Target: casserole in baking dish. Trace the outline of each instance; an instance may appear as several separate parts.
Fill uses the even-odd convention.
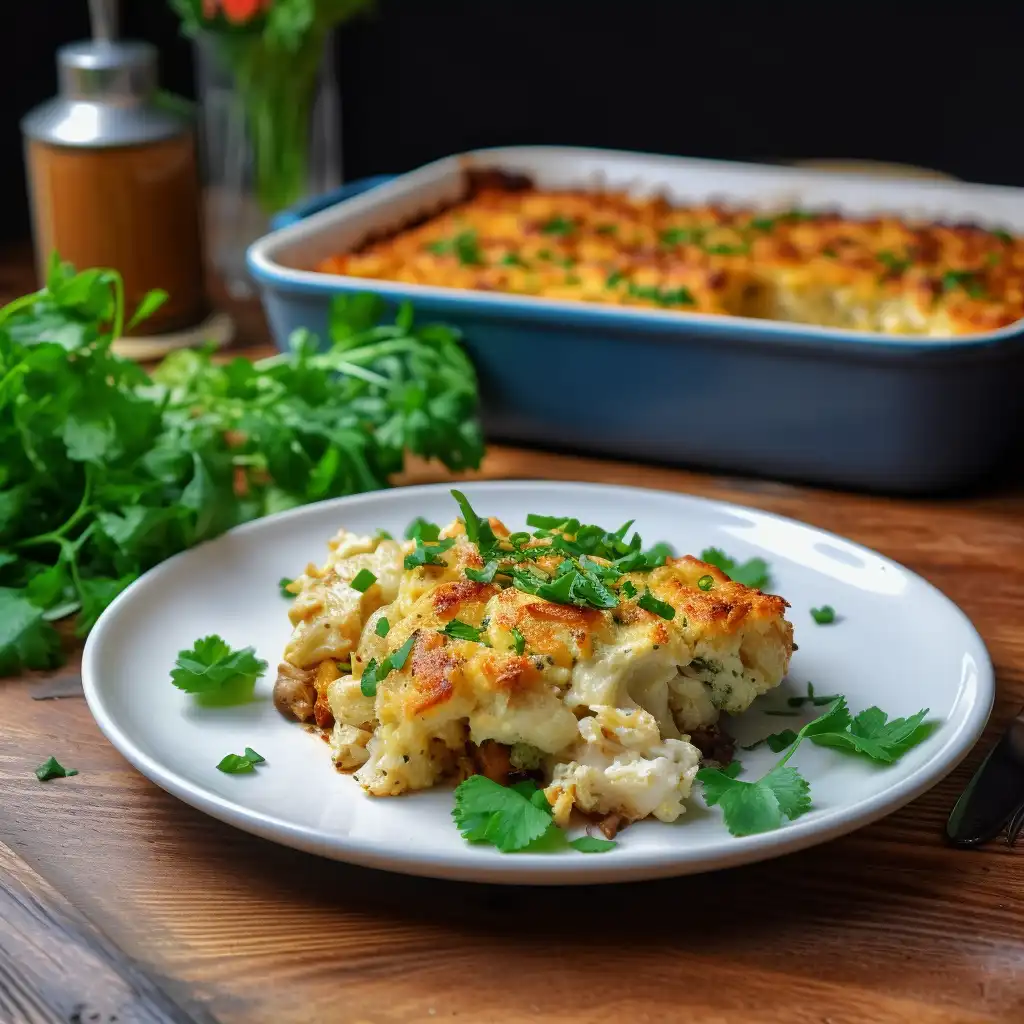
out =
[[[538,189],[528,177],[494,170],[467,174],[467,197],[419,223],[320,261],[316,270],[356,277],[602,303],[743,316],[939,338],[1005,327],[1024,316],[1024,242],[1003,229],[989,230],[973,224],[917,223],[891,215],[859,218],[796,208],[771,211],[713,205],[674,207],[663,195],[622,192]]]
[[[672,207],[821,212],[831,209],[852,220],[888,217],[915,223],[978,224],[1004,246],[999,230],[1024,237],[1024,200],[1020,189],[941,182],[893,180],[784,168],[560,147],[511,147],[453,155],[400,176],[353,182],[278,219],[279,228],[253,244],[247,257],[276,340],[283,348],[297,326],[325,335],[333,296],[371,290],[392,306],[410,299],[420,319],[440,319],[461,328],[480,377],[484,426],[489,438],[844,486],[913,493],[952,489],[983,478],[1007,459],[1020,437],[1019,396],[1024,379],[1024,322],[942,338],[681,310],[678,306],[595,302],[321,272],[314,269],[333,256],[354,252],[451,208],[466,198],[467,173],[495,167],[526,177],[543,192],[599,191],[663,197]]]

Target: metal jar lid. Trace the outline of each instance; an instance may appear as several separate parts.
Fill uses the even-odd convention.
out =
[[[156,48],[146,42],[101,40],[66,44],[57,53],[59,95],[29,112],[20,123],[27,138],[67,146],[94,148],[140,145],[180,135],[191,127],[192,119],[184,101],[168,100],[158,95],[158,57]]]

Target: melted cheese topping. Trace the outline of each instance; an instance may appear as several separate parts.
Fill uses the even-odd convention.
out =
[[[899,334],[943,337],[988,331],[1014,323],[1024,315],[1024,239],[966,224],[917,223],[891,216],[858,219],[825,212],[782,211],[771,213],[713,205],[676,208],[660,197],[636,197],[624,193],[562,192],[511,186],[492,174],[468,199],[413,226],[320,262],[316,268],[323,273],[610,304],[772,319]]]
[[[324,567],[309,566],[293,587],[299,592],[291,613],[295,631],[285,653],[285,665],[314,672],[318,725],[331,725],[332,757],[373,796],[396,795],[470,772],[470,753],[489,741],[525,751],[541,773],[557,821],[564,822],[574,806],[592,814],[615,814],[628,821],[651,816],[670,822],[682,812],[702,755],[689,741],[690,732],[715,725],[721,710],[736,714],[784,678],[792,651],[792,625],[783,617],[787,602],[732,582],[718,569],[691,557],[672,559],[653,571],[625,575],[641,594],[647,589],[676,610],[671,620],[640,607],[635,597],[607,610],[554,603],[506,585],[470,581],[464,571],[484,564],[458,520],[441,533],[456,543],[439,556],[442,564],[403,569],[403,558],[414,545],[338,532]],[[412,640],[407,661],[378,681],[375,698],[364,695],[359,681],[372,659],[379,664]],[[479,640],[458,639],[444,630],[454,619],[479,630]],[[349,582],[366,567],[378,581],[361,595]],[[534,565],[552,570],[562,558],[539,549]],[[386,637],[376,631],[381,616],[389,621]],[[713,578],[709,591],[696,586],[703,575]],[[498,537],[509,532],[492,519]]]

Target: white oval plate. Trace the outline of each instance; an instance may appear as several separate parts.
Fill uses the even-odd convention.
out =
[[[706,809],[698,796],[677,823],[642,822],[622,832],[616,850],[602,854],[509,854],[463,841],[451,820],[452,792],[445,788],[389,799],[370,798],[348,777],[334,771],[326,744],[277,712],[271,701],[272,680],[290,629],[278,579],[297,575],[309,561],[322,562],[327,539],[342,525],[362,533],[384,528],[398,536],[416,515],[447,523],[458,512],[446,486],[400,488],[321,503],[258,521],[160,564],[120,595],[100,619],[88,640],[83,659],[83,682],[90,709],[108,739],[141,772],[177,797],[226,822],[283,844],[353,863],[420,875],[505,883],[595,883],[687,874],[747,863],[817,844],[871,822],[909,802],[946,775],[978,740],[991,709],[995,682],[987,651],[970,622],[952,602],[918,576],[871,551],[820,530],[763,512],[693,497],[624,487],[548,482],[497,482],[464,486],[477,511],[501,517],[511,528],[522,528],[527,512],[563,514],[613,527],[632,517],[646,544],[667,539],[682,553],[718,546],[740,561],[759,554],[770,563],[774,591],[789,599],[798,647],[787,683],[730,723],[740,745],[801,721],[764,715],[813,682],[819,693],[844,693],[854,713],[876,704],[895,718],[928,706],[939,725],[928,739],[890,767],[806,744],[792,760],[812,785],[813,810],[774,832],[736,839],[727,832],[718,809]],[[231,708],[199,708],[168,679],[177,652],[213,632],[236,647],[253,645],[270,666],[253,702]],[[267,759],[253,775],[226,775],[214,767],[224,755],[249,745]],[[746,779],[760,776],[778,757],[764,747],[740,754]],[[816,626],[808,609],[825,604],[834,606],[840,619],[832,626]]]

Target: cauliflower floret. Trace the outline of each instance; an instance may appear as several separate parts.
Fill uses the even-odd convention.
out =
[[[630,820],[638,820],[651,815],[665,822],[674,820],[685,811],[683,802],[689,794],[701,757],[699,750],[684,740],[662,739],[654,716],[643,710],[601,706],[595,708],[596,714],[579,721],[579,741],[571,752],[572,761],[554,766],[551,784],[545,790],[556,821],[565,826],[574,805],[584,811],[604,814],[617,813]]]

